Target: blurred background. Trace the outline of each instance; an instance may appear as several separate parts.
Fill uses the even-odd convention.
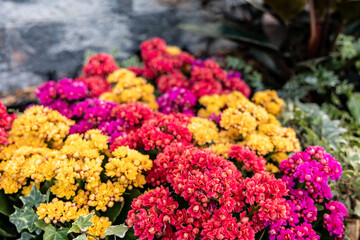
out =
[[[200,37],[178,29],[177,25],[185,20],[196,20],[200,17],[201,1],[181,1],[177,2],[150,0],[45,0],[0,0],[0,92],[8,91],[15,88],[22,88],[38,84],[46,80],[68,77],[75,77],[78,73],[83,62],[85,51],[90,50],[97,52],[104,52],[113,53],[117,59],[125,59],[139,50],[139,44],[144,40],[155,36],[164,38],[170,44],[177,45],[191,52],[195,52],[202,47]]]

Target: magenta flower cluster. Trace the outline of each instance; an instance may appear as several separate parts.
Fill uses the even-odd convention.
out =
[[[291,213],[286,221],[279,221],[271,224],[269,234],[271,240],[282,240],[289,239],[293,240],[302,239],[320,239],[320,236],[315,232],[318,228],[327,230],[326,236],[332,236],[336,239],[341,239],[345,238],[343,221],[348,215],[347,209],[342,203],[334,201],[329,201],[332,197],[331,190],[328,184],[328,179],[335,180],[339,179],[342,172],[341,167],[337,160],[328,154],[322,147],[308,147],[304,152],[299,152],[295,154],[288,159],[281,162],[279,169],[284,174],[282,180],[286,183],[289,190],[289,196],[287,201],[291,208]]]
[[[49,107],[60,112],[60,113],[69,118],[73,118],[73,103],[77,101],[81,101],[86,99],[89,95],[89,91],[85,83],[71,79],[64,78],[58,81],[59,82],[51,81],[47,82],[36,89],[35,94],[39,99],[41,104],[47,107]]]
[[[194,94],[193,94],[188,90],[184,88],[177,87],[173,87],[168,90],[161,96],[156,100],[158,104],[160,112],[168,114],[171,113],[182,113],[186,114],[195,115],[194,109],[193,109],[196,104],[197,99],[196,98]]]

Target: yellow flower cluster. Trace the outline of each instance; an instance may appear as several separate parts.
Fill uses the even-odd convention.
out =
[[[154,92],[154,87],[150,84],[148,84],[146,80],[140,77],[136,77],[135,73],[131,71],[126,69],[121,68],[114,71],[108,76],[107,81],[112,84],[115,84],[111,92],[106,92],[101,95],[100,98],[106,100],[113,101],[119,103],[130,103],[138,101],[142,102],[150,106],[151,108],[156,109],[158,108],[155,97]]]
[[[176,46],[167,46],[166,49],[167,52],[173,55],[177,55],[181,53],[182,52],[180,48]]]
[[[43,203],[38,207],[36,212],[40,219],[44,219],[45,222],[48,223],[52,222],[56,224],[60,222],[63,223],[77,220],[81,216],[85,216],[90,213],[88,208],[78,208],[75,203],[61,201],[55,198],[49,203]],[[107,217],[100,217],[96,215],[93,215],[90,220],[94,225],[87,229],[87,233],[101,238],[105,238],[105,232],[107,228],[112,224]],[[90,212],[95,212],[94,210]]]
[[[142,171],[146,170],[150,170],[152,167],[152,161],[150,160],[148,155],[143,155],[135,150],[130,149],[125,146],[121,146],[116,149],[112,153],[114,157],[109,158],[109,162],[105,165],[105,174],[109,177],[117,180],[125,187],[132,185],[136,187],[142,187],[146,182],[144,175],[142,175]]]
[[[215,152],[227,158],[227,151],[234,143],[244,145],[255,151],[260,155],[264,156],[270,153],[286,153],[300,150],[300,144],[293,129],[281,127],[280,123],[273,114],[269,113],[265,108],[252,102],[239,92],[234,92],[229,94],[219,95],[204,96],[199,99],[200,104],[205,107],[198,111],[198,116],[207,117],[212,113],[221,114],[220,126],[225,130],[218,132],[218,137],[213,137],[215,144],[209,147]],[[202,125],[201,132],[209,132],[210,127]],[[273,167],[269,166],[269,170],[275,171]],[[271,100],[274,102],[280,102],[283,100]],[[270,103],[266,105],[272,106]]]
[[[16,145],[18,147],[23,146],[44,147],[49,146],[53,148],[57,148],[61,147],[64,138],[68,135],[70,126],[74,124],[75,122],[66,118],[57,111],[51,109],[46,107],[40,106],[34,106],[24,111],[23,115],[19,116],[13,123],[12,128],[9,133],[9,142]]]
[[[0,163],[0,189],[4,190],[6,194],[10,194],[18,192],[22,187],[27,185],[28,179],[30,179],[36,183],[44,182],[46,180],[50,181],[54,177],[54,173],[51,171],[52,167],[52,163],[58,161],[58,156],[57,151],[46,148],[38,148],[23,146],[16,150],[11,154],[7,154],[9,157],[9,159],[3,159]],[[5,151],[9,150],[6,147],[4,150]]]
[[[39,219],[45,219],[43,220],[47,223],[53,222],[56,223],[60,222],[63,223],[71,221],[74,221],[80,217],[78,216],[85,216],[89,214],[89,209],[81,208],[82,209],[77,208],[76,204],[74,203],[68,202],[70,201],[65,202],[56,198],[55,198],[49,203],[41,203],[36,212],[39,217]]]
[[[190,119],[190,123],[188,126],[189,131],[192,133],[194,144],[199,146],[203,146],[207,144],[210,144],[218,140],[218,131],[219,131],[215,123],[207,119],[198,117],[193,117]]]
[[[276,116],[278,116],[282,110],[284,102],[284,100],[278,97],[277,92],[273,90],[266,90],[264,91],[260,91],[255,93],[252,99],[253,102],[262,106],[270,113]]]
[[[103,239],[106,237],[105,234],[106,229],[112,224],[107,217],[99,217],[96,215],[94,215],[90,220],[94,225],[88,228],[87,232],[95,236],[99,236],[102,240]],[[87,239],[89,240],[93,240],[93,237],[89,236],[87,236]]]
[[[12,155],[6,154],[10,157],[0,162],[0,189],[4,189],[5,193],[16,193],[25,186],[25,193],[28,189],[28,182],[34,182],[36,184],[47,181],[55,181],[50,189],[52,193],[59,198],[70,200],[75,204],[78,209],[83,208],[87,209],[91,207],[97,210],[106,211],[108,207],[112,207],[114,203],[123,201],[122,195],[127,188],[142,187],[146,182],[143,172],[152,168],[152,162],[148,156],[123,146],[116,149],[112,155],[108,152],[108,137],[101,134],[101,130],[90,130],[84,134],[74,134],[69,136],[64,143],[63,147],[58,150],[54,150],[47,148],[37,148],[25,146],[14,151]],[[100,177],[103,173],[105,180]]]

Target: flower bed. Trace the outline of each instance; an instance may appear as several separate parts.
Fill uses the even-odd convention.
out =
[[[250,100],[251,91],[237,71],[222,69],[215,59],[199,60],[175,47],[167,46],[164,40],[155,38],[141,44],[142,67],[119,68],[111,55],[99,54],[91,57],[83,68],[83,74],[76,79],[65,79],[45,83],[35,91],[41,105],[31,106],[14,120],[15,115],[8,115],[2,106],[0,182],[1,195],[7,199],[6,207],[1,203],[1,211],[17,230],[3,229],[1,234],[11,237],[29,238],[42,236],[46,239],[99,239],[113,235],[130,239],[195,239],[344,239],[344,222],[349,212],[343,204],[334,200],[328,182],[338,180],[342,172],[339,162],[320,147],[310,147],[302,151],[295,130],[283,126],[276,118],[281,112],[284,101],[278,97],[275,91],[268,90],[254,93]]]

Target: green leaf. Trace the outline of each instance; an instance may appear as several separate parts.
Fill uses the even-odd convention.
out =
[[[115,202],[113,207],[109,208],[105,213],[105,216],[109,217],[109,220],[112,222],[114,222],[119,215],[122,210],[124,206],[124,201],[122,202]]]
[[[21,236],[19,240],[30,240],[35,238],[36,236],[28,232],[23,232],[21,235]]]
[[[360,15],[360,1],[358,0],[339,0],[341,1],[337,1],[337,8],[341,13],[343,18],[347,21],[351,22],[355,20],[359,19]]]
[[[139,57],[135,55],[133,56],[132,56],[124,60],[119,63],[119,66],[123,68],[136,67],[143,67],[143,65]]]
[[[271,44],[269,39],[264,35],[259,35],[250,33],[234,25],[222,23],[185,23],[178,26],[181,29],[200,35],[208,37],[219,38],[225,38],[241,43],[245,45],[273,53],[277,53],[278,49],[275,45]]]
[[[318,213],[319,211],[323,211],[324,210],[324,206],[320,205],[315,205],[317,209]]]
[[[264,4],[257,2],[259,1],[251,0],[244,0],[254,7],[264,12],[270,12],[262,5]]]
[[[14,208],[10,201],[2,189],[0,192],[0,213],[4,214],[4,215],[8,216],[12,213],[14,212]]]
[[[39,229],[44,230],[46,230],[44,229],[48,226],[50,226],[42,219],[36,222],[35,223],[35,224]]]
[[[354,93],[350,98],[348,102],[347,101],[347,105],[348,107],[350,112],[355,119],[356,121],[360,123],[360,93]]]
[[[116,237],[124,238],[128,230],[128,227],[124,224],[120,224],[122,225],[116,225],[110,226],[106,229],[105,234],[106,236],[113,235],[118,236]]]
[[[11,214],[9,219],[11,223],[13,223],[16,227],[17,231],[20,232],[24,229],[26,229],[32,232],[37,228],[35,224],[36,221],[38,221],[38,217],[34,211],[31,207],[26,206],[22,209],[18,209],[20,208],[15,207],[15,211],[12,215]]]
[[[354,210],[354,214],[358,216],[359,218],[360,216],[360,202],[358,199],[356,202],[356,206]]]
[[[295,17],[297,15],[305,8],[307,1],[308,0],[291,0],[293,1],[285,0],[264,0],[264,2],[268,4],[284,21],[288,21]]]
[[[93,226],[93,224],[90,220],[94,213],[90,213],[90,214],[84,217],[85,216],[79,216],[79,218],[73,223],[71,228],[69,229],[68,233],[73,232],[78,232],[80,230],[84,231],[89,227]]]
[[[62,230],[57,231],[55,227],[51,226],[49,226],[45,228],[45,232],[43,238],[43,240],[66,240],[68,239],[67,236],[68,229],[66,228],[60,229]]]
[[[87,240],[87,236],[84,234],[82,234],[78,236],[73,240]]]
[[[34,184],[30,193],[28,196],[21,196],[20,198],[24,205],[30,207],[34,207],[32,206],[38,207],[40,204],[45,202],[46,200],[46,195],[41,193]]]
[[[127,218],[127,215],[128,213],[131,209],[131,205],[134,199],[138,197],[142,194],[138,189],[134,189],[130,191],[126,191],[123,195],[124,199],[124,206],[121,212],[114,223],[115,224],[120,224],[124,223]]]
[[[16,235],[6,232],[5,230],[0,228],[0,236],[5,237],[12,238],[16,236]]]

